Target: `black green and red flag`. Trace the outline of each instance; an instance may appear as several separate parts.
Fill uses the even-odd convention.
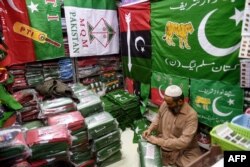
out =
[[[143,2],[135,3],[122,6],[119,7],[119,19],[120,23],[121,41],[122,45],[121,46],[121,52],[124,72],[125,76],[132,78],[137,81],[145,83],[150,83],[151,71],[151,37],[150,32],[151,28],[150,23],[150,2],[146,1]]]

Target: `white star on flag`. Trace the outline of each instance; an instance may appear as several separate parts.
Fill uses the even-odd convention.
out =
[[[119,94],[113,96],[116,98],[120,98],[122,96]]]
[[[229,105],[233,105],[234,104],[234,100],[230,99],[229,98],[228,103]]]
[[[27,8],[30,8],[32,13],[35,11],[39,12],[38,11],[38,8],[37,10],[38,4],[34,4],[31,0],[31,4],[27,6],[29,7]]]
[[[239,11],[239,10],[235,8],[235,14],[234,15],[230,17],[230,19],[235,20],[236,23],[236,27],[240,22],[241,20],[242,22],[243,16],[243,12],[245,11]]]

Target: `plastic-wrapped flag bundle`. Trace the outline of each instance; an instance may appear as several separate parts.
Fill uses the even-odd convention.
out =
[[[22,131],[19,127],[14,127],[10,128],[2,129],[0,132],[0,157],[1,165],[6,166],[8,166],[9,161],[10,162],[13,164],[15,161],[15,160],[22,159],[26,159],[29,155],[30,157],[31,152],[27,145],[25,141],[24,135]]]
[[[38,118],[39,111],[40,111],[39,107],[39,103],[40,99],[38,93],[35,89],[23,89],[25,90],[21,90],[14,93],[13,96],[21,105],[22,103],[23,108],[17,111],[17,112],[20,117],[20,119],[22,122],[34,120]]]
[[[73,67],[72,62],[70,58],[65,58],[67,59],[62,59],[58,61],[59,66],[60,78],[60,79],[64,80],[68,80],[73,78]]]
[[[39,118],[46,118],[50,116],[55,115],[60,113],[64,113],[72,111],[77,111],[76,106],[72,99],[64,97],[60,97],[62,98],[57,98],[52,100],[48,100],[44,101],[40,104],[41,110],[40,115],[39,113]]]
[[[156,145],[154,145],[142,139],[138,142],[139,146],[140,165],[142,167],[162,167],[162,163],[160,149],[161,148]]]
[[[52,125],[54,126],[50,126],[29,130],[26,133],[26,142],[31,149],[32,151],[32,155],[30,159],[32,161],[41,160],[45,159],[62,157],[63,158],[67,158],[68,150],[71,144],[71,140],[69,131],[65,125]]]
[[[106,134],[118,129],[118,124],[115,118],[112,117],[110,113],[106,112],[100,112],[102,113],[97,113],[92,115],[88,117],[86,117],[86,123],[88,131],[88,132],[93,139],[96,139]]]

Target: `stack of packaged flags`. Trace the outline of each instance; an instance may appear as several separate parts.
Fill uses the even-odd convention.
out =
[[[59,70],[58,63],[56,62],[45,62],[47,63],[43,63],[43,72],[44,80],[47,80],[52,78],[53,79],[58,79],[59,77]]]
[[[32,155],[30,158],[30,162],[31,160],[33,164],[44,162],[50,159],[49,163],[54,163],[55,161],[63,159],[66,160],[68,159],[68,151],[71,145],[71,137],[70,133],[65,125],[51,125],[53,126],[48,126],[35,129],[33,129],[26,131],[26,142],[32,151]]]
[[[78,72],[77,73],[79,78],[83,78],[95,75],[99,75],[100,73],[100,67],[97,62],[97,58],[95,57],[90,57],[92,58],[84,59],[78,59],[77,64],[78,68]]]
[[[121,106],[113,102],[106,97],[108,96],[102,96],[101,98],[103,105],[104,111],[109,112],[114,118],[118,118],[119,116],[120,111],[122,110]]]
[[[55,125],[62,124],[66,125],[71,132],[72,144],[70,148],[71,156],[70,154],[70,159],[72,163],[76,165],[80,165],[86,161],[92,159],[91,151],[89,146],[87,130],[86,130],[84,118],[83,117],[79,111],[75,111],[73,112],[60,114],[55,116],[52,116],[48,118],[48,125]]]
[[[25,74],[26,70],[25,69],[25,65],[14,65],[10,67],[9,66],[8,70],[14,77],[14,81],[11,87],[11,89],[17,89],[27,88],[28,85],[26,81]],[[13,90],[11,90],[12,93]]]
[[[44,101],[41,103],[40,104],[41,111],[39,115],[39,118],[46,118],[50,116],[56,115],[60,113],[63,113],[72,111],[76,111],[77,109],[75,104],[71,98],[63,97],[59,98],[57,98],[52,100],[48,100]]]
[[[1,166],[10,166],[16,162],[21,160],[25,160],[29,155],[30,157],[31,152],[25,141],[24,134],[21,129],[22,128],[16,127],[10,127],[12,128],[1,129],[0,134],[0,158]]]
[[[86,117],[95,113],[102,112],[103,110],[102,102],[99,96],[91,90],[87,90],[86,87],[81,84],[78,83],[77,85],[73,85],[72,88],[73,91],[75,96],[80,100],[80,103],[77,104],[77,110],[80,111],[83,116]]]
[[[88,131],[89,137],[92,141],[92,151],[94,154],[96,158],[96,163],[99,164],[108,163],[105,161],[117,154],[121,154],[120,151],[121,148],[120,133],[116,119],[109,113],[107,112],[100,112],[102,113],[97,113],[88,117],[85,118]]]
[[[74,71],[72,61],[70,58],[63,58],[65,59],[61,59],[58,61],[59,69],[59,75],[61,80],[72,80],[73,78]]]
[[[120,128],[124,131],[126,127],[130,127],[133,125],[133,121],[141,118],[142,116],[140,112],[140,107],[139,100],[138,96],[129,94],[129,93],[123,90],[120,89],[106,94],[106,97],[111,101],[114,103],[115,103],[121,107],[121,109],[118,116],[116,118],[119,123]]]
[[[33,86],[41,83],[44,81],[43,72],[43,65],[40,63],[30,63],[26,64],[26,75],[25,73],[26,80],[29,86]]]
[[[17,111],[17,113],[21,122],[24,122],[33,120],[37,119],[40,111],[39,106],[40,96],[39,98],[38,92],[34,89],[25,89],[18,91],[14,93],[13,92],[13,96],[23,107],[23,108]]]

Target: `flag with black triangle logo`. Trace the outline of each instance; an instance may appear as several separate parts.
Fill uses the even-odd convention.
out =
[[[119,54],[119,36],[118,21],[116,1],[114,0],[81,0],[83,1],[75,0],[64,0],[64,4],[66,23],[69,43],[70,57],[91,56],[100,55]]]

